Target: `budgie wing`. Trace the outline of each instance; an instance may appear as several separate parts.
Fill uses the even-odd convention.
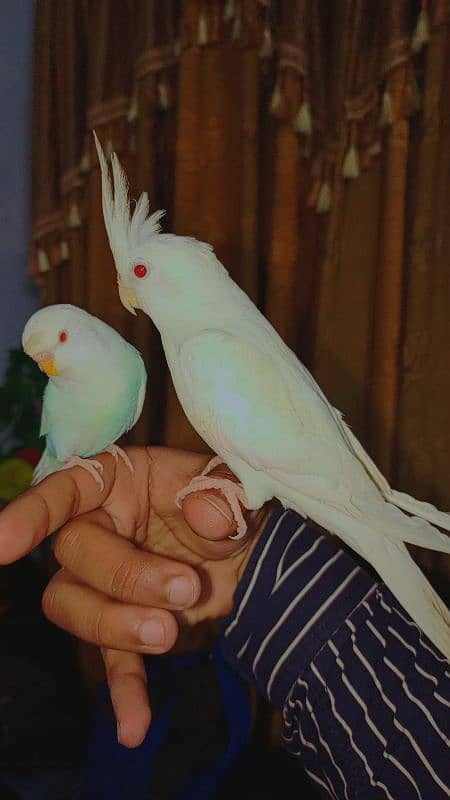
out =
[[[50,429],[48,415],[48,403],[46,399],[48,390],[48,383],[44,393],[42,405],[41,420],[40,431],[39,436],[42,437],[46,436],[48,434]]]
[[[134,414],[129,425],[126,429],[127,431],[132,429],[139,419],[141,415],[146,395],[147,375],[143,361],[139,355],[139,375],[138,390]]]

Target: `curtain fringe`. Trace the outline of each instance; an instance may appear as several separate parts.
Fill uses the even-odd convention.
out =
[[[424,5],[419,13],[415,29],[411,41],[411,51],[416,54],[420,52],[425,45],[429,42],[430,36],[430,23],[428,11]]]
[[[301,105],[294,120],[293,127],[295,131],[302,134],[307,136],[311,136],[313,127],[312,122],[311,112],[309,103],[305,100],[304,100]]]

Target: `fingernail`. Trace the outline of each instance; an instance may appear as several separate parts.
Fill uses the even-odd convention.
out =
[[[152,619],[154,620],[147,620],[140,625],[138,631],[139,637],[142,643],[146,645],[163,645],[165,638],[165,631],[162,623],[158,620]]]
[[[195,589],[194,585],[190,579],[185,577],[177,577],[172,580],[169,585],[168,594],[170,602],[175,605],[183,607],[192,605],[195,599]]]
[[[221,507],[220,503],[214,499],[211,498],[211,496],[207,496],[205,495],[203,499],[211,506],[221,514],[231,525],[234,521],[232,514],[227,514],[223,507]]]

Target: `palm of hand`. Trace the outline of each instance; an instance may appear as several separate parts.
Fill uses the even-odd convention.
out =
[[[118,469],[100,517],[97,510],[87,516],[130,540],[140,549],[192,565],[198,573],[202,582],[201,595],[194,607],[182,612],[182,620],[192,625],[207,619],[224,616],[231,608],[232,599],[247,553],[250,540],[234,542],[228,538],[230,523],[199,497],[191,496],[186,503],[186,513],[193,527],[188,524],[183,513],[175,504],[176,493],[201,471],[208,461],[208,456],[160,448],[136,448],[127,451],[135,468],[134,476],[124,469]],[[217,505],[226,509],[226,504],[217,497]],[[200,529],[202,533],[201,538],[195,531]]]

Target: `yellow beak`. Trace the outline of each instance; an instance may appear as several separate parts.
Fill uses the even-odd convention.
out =
[[[127,310],[134,315],[136,315],[135,308],[140,307],[135,293],[131,288],[124,286],[118,278],[118,286],[119,296],[122,303]]]
[[[54,358],[49,358],[42,360],[38,360],[38,366],[47,376],[52,377],[56,377],[59,375],[58,371],[56,367]]]

